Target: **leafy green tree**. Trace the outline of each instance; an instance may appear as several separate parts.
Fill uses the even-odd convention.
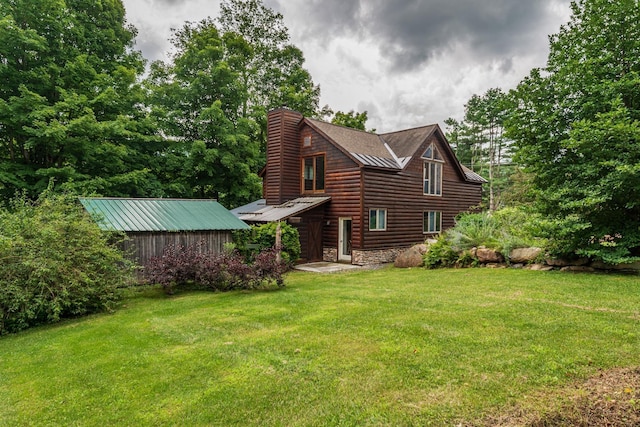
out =
[[[367,111],[359,113],[352,110],[347,113],[340,111],[336,112],[331,120],[331,123],[348,127],[365,131],[366,129],[366,122],[368,119],[367,115]],[[375,132],[375,128],[369,131],[371,132]]]
[[[532,173],[539,209],[558,221],[559,231],[556,237],[558,252],[592,256],[613,264],[640,259],[640,6],[636,0],[581,0],[572,2],[572,17],[550,41],[550,54],[545,68],[533,70],[520,84],[514,94],[518,104],[507,125],[509,135],[518,146],[517,159]]]
[[[250,46],[250,54],[243,68],[237,70],[241,76],[241,80],[247,89],[249,96],[243,106],[243,115],[264,116],[266,111],[283,106],[296,110],[307,116],[313,116],[318,109],[320,89],[314,84],[310,74],[303,66],[304,56],[301,50],[290,43],[290,36],[282,15],[265,6],[261,0],[222,0],[218,22],[222,33],[233,33],[242,37]]]
[[[166,161],[165,172],[174,179],[172,185],[168,190],[178,196],[202,197],[214,197],[227,207],[237,206],[258,197],[260,193],[260,181],[257,175],[260,159],[259,142],[253,137],[257,132],[256,122],[244,116],[243,110],[249,95],[237,69],[244,62],[251,47],[238,35],[230,33],[221,36],[212,20],[207,19],[197,23],[188,23],[174,33],[173,42],[176,52],[171,64],[156,62],[152,64],[150,77],[147,82],[153,105],[153,114],[162,130],[171,142],[169,149],[165,153]]]
[[[83,0],[13,0],[0,2],[0,191],[5,198],[24,188],[33,197],[46,188],[51,178],[63,186],[85,193],[94,192],[112,195],[156,195],[162,192],[161,184],[152,171],[157,161],[153,156],[161,147],[161,140],[155,136],[155,129],[144,108],[144,93],[136,80],[144,69],[144,62],[138,52],[131,51],[135,30],[126,24],[124,9],[120,0],[91,1]]]

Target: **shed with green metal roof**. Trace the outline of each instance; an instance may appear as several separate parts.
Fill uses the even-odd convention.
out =
[[[94,218],[103,230],[118,231],[126,233],[129,238],[124,249],[130,252],[139,264],[144,265],[150,258],[162,255],[165,248],[171,245],[181,245],[186,246],[201,244],[206,251],[219,253],[224,250],[224,244],[232,242],[232,232],[236,230],[249,229],[248,225],[234,215],[215,200],[196,199],[106,198],[80,198],[81,204]]]

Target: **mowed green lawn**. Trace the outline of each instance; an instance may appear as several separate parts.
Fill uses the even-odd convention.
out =
[[[0,425],[252,425],[256,426],[391,425],[446,425],[477,420],[517,404],[534,405],[539,394],[551,394],[602,369],[640,365],[640,277],[489,269],[435,270],[386,268],[381,270],[322,275],[298,272],[287,275],[285,290],[221,293],[183,293],[168,298],[155,289],[129,297],[117,312],[70,321],[0,338]]]

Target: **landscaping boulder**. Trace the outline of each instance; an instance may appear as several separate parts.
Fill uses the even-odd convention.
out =
[[[423,265],[423,254],[418,247],[414,246],[403,252],[397,257],[394,263],[394,267],[402,268],[419,267]]]
[[[548,271],[553,270],[554,267],[552,266],[547,265],[543,264],[531,264],[526,267],[527,269],[538,271]]]
[[[589,263],[589,260],[586,258],[580,258],[571,260],[567,259],[554,259],[548,258],[544,261],[549,265],[557,267],[574,266],[583,266]]]
[[[476,257],[480,263],[500,263],[504,261],[504,257],[498,252],[494,250],[483,247],[478,247],[474,252]]]
[[[512,263],[528,263],[534,261],[542,253],[542,249],[537,247],[529,247],[525,248],[516,248],[511,251],[509,258]]]
[[[412,248],[416,248],[422,255],[426,254],[428,251],[428,245],[426,244],[417,244],[412,247]]]

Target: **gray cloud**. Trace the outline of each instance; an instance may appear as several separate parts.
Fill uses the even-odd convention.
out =
[[[338,35],[365,37],[369,39],[375,38],[383,55],[388,58],[395,70],[411,71],[440,56],[460,47],[474,58],[492,59],[510,57],[532,47],[530,43],[534,40],[539,40],[540,25],[551,15],[549,4],[556,2],[569,4],[569,0],[539,0],[533,1],[511,0],[392,0],[311,0],[300,4],[300,14],[309,16],[306,29],[301,35],[305,38],[332,38]],[[503,65],[508,68],[510,64],[508,60]]]

